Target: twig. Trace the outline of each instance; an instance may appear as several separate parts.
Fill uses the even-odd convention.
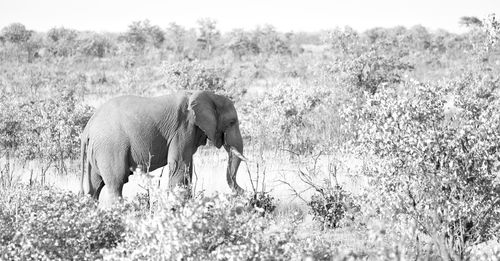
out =
[[[280,150],[288,152],[297,156],[300,156],[300,154],[288,149],[282,148],[280,148]]]
[[[314,165],[313,170],[314,174],[316,174],[317,164],[318,161],[320,156],[323,154],[323,151],[320,151],[316,157],[314,159],[314,163],[313,167]]]
[[[259,180],[259,176],[260,172],[259,169],[259,165],[257,161],[256,166],[257,170],[256,185],[255,189],[254,194],[256,194],[258,190]]]
[[[247,171],[249,178],[252,188],[252,190],[254,191],[254,195],[256,193],[256,189],[254,185],[252,180],[250,171],[248,163],[245,161],[244,161],[246,165],[247,169]]]
[[[262,186],[262,191],[265,191],[265,187],[266,173],[266,168],[264,167],[263,171]]]
[[[280,182],[288,186],[291,191],[293,192],[293,196],[300,199],[306,203],[307,203],[307,199],[306,201],[300,194],[304,192],[299,192],[288,182],[284,180],[278,180],[278,182]]]

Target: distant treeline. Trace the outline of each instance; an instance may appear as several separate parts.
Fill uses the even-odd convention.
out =
[[[350,51],[358,45],[368,46],[381,43],[398,46],[406,46],[412,50],[425,50],[443,52],[450,49],[471,50],[476,45],[484,41],[487,36],[480,19],[473,17],[462,17],[458,23],[471,29],[463,34],[455,34],[443,30],[431,31],[419,25],[408,28],[400,26],[392,28],[374,28],[360,33],[349,27],[317,32],[279,32],[270,24],[250,30],[236,29],[222,34],[217,27],[216,21],[208,18],[199,20],[197,28],[186,28],[173,22],[166,28],[151,24],[148,20],[133,22],[125,33],[101,33],[75,30],[58,26],[45,32],[36,32],[19,23],[13,23],[3,28],[0,34],[0,59],[5,60],[15,60],[31,62],[35,59],[48,59],[56,57],[68,57],[79,56],[100,58],[121,55],[141,55],[154,53],[166,58],[189,59],[209,59],[215,56],[230,53],[239,61],[247,56],[264,55],[295,55],[308,51],[317,50],[311,46],[327,44],[342,51]]]

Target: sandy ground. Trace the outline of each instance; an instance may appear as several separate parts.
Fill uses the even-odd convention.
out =
[[[299,179],[298,171],[301,170],[306,173],[311,173],[312,166],[314,165],[312,157],[301,159],[291,159],[288,153],[283,152],[267,151],[262,156],[248,151],[246,156],[251,160],[247,163],[242,162],[237,175],[237,181],[245,190],[252,191],[252,182],[259,192],[263,190],[269,192],[283,203],[298,201],[290,187],[282,182],[288,183],[297,191],[306,191],[300,195],[304,198],[309,198],[314,191]],[[198,151],[194,158],[194,168],[193,183],[196,193],[202,191],[209,193],[217,192],[222,193],[232,192],[226,182],[227,153],[223,150],[218,150],[214,147],[206,146]],[[366,184],[366,179],[361,175],[362,161],[353,157],[324,155],[318,158],[316,165],[317,174],[312,178],[316,184],[323,184],[327,182],[335,182],[332,176],[328,174],[332,163],[337,164],[337,181],[343,188],[352,193],[358,193]],[[45,178],[45,184],[78,193],[80,189],[80,178],[79,161],[75,161],[69,168],[69,173],[65,175],[56,175],[53,169],[49,170]],[[14,170],[15,179],[19,179],[25,183],[29,183],[30,178],[39,183],[41,179],[39,163],[31,162],[23,167],[17,163]],[[132,198],[138,193],[145,192],[145,181],[134,174],[124,188],[123,194],[125,198]],[[159,184],[168,184],[168,168],[165,168]],[[160,176],[163,168],[151,172],[152,176]]]

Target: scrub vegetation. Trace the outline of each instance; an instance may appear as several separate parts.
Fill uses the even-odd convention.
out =
[[[125,33],[82,32],[58,26],[46,32],[35,32],[16,22],[0,30],[0,260],[406,260],[495,260],[500,258],[500,68],[500,24],[494,14],[482,19],[464,16],[459,22],[467,29],[460,34],[418,27],[374,28],[360,33],[348,27],[313,33],[299,32],[279,32],[271,25],[222,33],[213,19],[200,19],[195,29],[172,24],[164,28],[145,21],[133,22]],[[78,195],[80,134],[95,108],[111,97],[126,94],[149,96],[166,94],[180,90],[210,90],[235,100],[248,161],[242,164],[237,177],[248,192],[244,197],[226,194],[224,153],[209,146],[196,153],[193,198],[186,199],[182,191],[167,193],[157,186],[157,178],[149,173],[135,173],[130,180],[137,187],[123,203],[110,210],[102,210],[89,197]]]

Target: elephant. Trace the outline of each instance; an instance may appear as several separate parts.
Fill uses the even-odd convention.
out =
[[[193,164],[192,159],[198,147],[207,143],[207,137],[218,148],[224,147],[229,156],[226,177],[228,184],[233,191],[240,194],[245,191],[236,183],[236,174],[241,161],[246,159],[243,155],[243,143],[237,113],[233,102],[227,97],[208,91],[181,91],[173,94],[155,97],[122,96],[114,98],[103,104],[90,118],[81,135],[81,194],[88,194],[105,206],[110,206],[122,198],[122,189],[133,169],[148,167],[149,172],[168,164],[169,181],[168,185],[169,191],[177,186],[189,186],[192,178]]]

